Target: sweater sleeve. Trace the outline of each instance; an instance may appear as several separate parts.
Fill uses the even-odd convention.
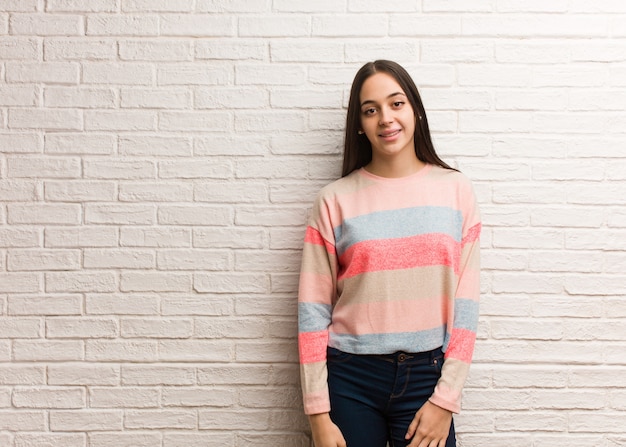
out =
[[[471,185],[468,181],[465,194],[461,194],[462,198],[463,225],[458,270],[458,280],[454,297],[453,314],[449,319],[445,346],[445,359],[442,370],[442,374],[430,399],[432,403],[455,413],[460,411],[461,394],[466,379],[473,354],[478,322],[480,286],[480,241],[481,225],[479,209]]]
[[[305,414],[314,414],[330,412],[330,402],[327,381],[327,367],[326,363],[328,340],[328,328],[331,322],[332,307],[336,294],[336,274],[337,264],[333,230],[327,206],[319,197],[315,204],[305,235],[298,298],[298,343],[299,347],[301,380]]]

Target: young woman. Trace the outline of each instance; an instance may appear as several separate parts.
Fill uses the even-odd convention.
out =
[[[478,316],[480,217],[470,180],[438,158],[432,144],[425,112],[417,88],[407,72],[395,62],[380,60],[362,66],[353,81],[348,108],[342,178],[323,188],[316,200],[305,237],[299,292],[299,343],[304,406],[310,420],[315,447],[400,447],[451,447],[456,445],[452,415],[459,411],[461,391],[468,372],[474,346]]]

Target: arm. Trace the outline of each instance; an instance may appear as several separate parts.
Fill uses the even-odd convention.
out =
[[[457,286],[454,296],[454,315],[448,330],[447,345],[445,351],[445,360],[440,379],[431,398],[418,412],[407,430],[406,439],[412,439],[409,447],[435,446],[444,447],[449,432],[453,414],[460,412],[460,401],[462,389],[468,373],[475,343],[478,320],[478,305],[480,290],[480,240],[481,222],[477,205],[470,185],[468,207],[463,213],[463,225]]]

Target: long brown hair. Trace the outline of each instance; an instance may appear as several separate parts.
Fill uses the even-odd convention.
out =
[[[344,151],[342,177],[346,176],[355,170],[367,165],[372,159],[372,150],[371,143],[364,134],[357,134],[361,127],[360,96],[361,89],[365,81],[374,74],[381,72],[391,75],[398,83],[406,95],[411,106],[416,116],[416,122],[414,140],[416,156],[420,161],[440,166],[447,169],[455,170],[440,159],[435,150],[431,138],[426,113],[417,88],[414,82],[406,70],[396,62],[385,60],[378,60],[364,64],[356,74],[352,84],[347,114],[344,144]]]

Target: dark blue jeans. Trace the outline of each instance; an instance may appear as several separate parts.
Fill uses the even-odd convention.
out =
[[[331,418],[339,427],[347,442],[347,447],[385,447],[388,442],[390,447],[405,447],[409,442],[404,439],[408,428],[416,413],[432,394],[440,376],[443,357],[441,349],[420,353],[398,353],[387,355],[355,355],[343,352],[333,348],[328,348],[328,379],[331,403]],[[452,424],[445,447],[456,447],[454,424]]]

